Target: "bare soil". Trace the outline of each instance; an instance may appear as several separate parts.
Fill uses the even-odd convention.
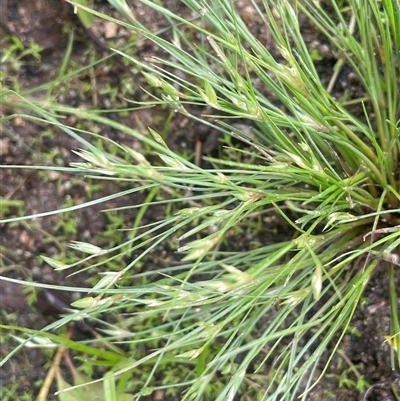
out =
[[[341,345],[341,355],[334,358],[324,376],[309,394],[308,401],[334,400],[359,401],[396,401],[392,388],[400,392],[400,372],[392,367],[390,346],[383,340],[390,327],[389,306],[386,269],[382,267],[376,271],[365,294],[365,302],[359,306],[349,331]],[[98,21],[91,33],[83,28],[67,3],[57,0],[12,2],[0,0],[0,23],[4,33],[17,35],[26,45],[32,39],[45,48],[40,61],[30,58],[24,59],[22,65],[9,80],[17,80],[22,89],[35,87],[56,77],[66,49],[68,24],[72,24],[75,35],[73,59],[78,65],[85,65],[92,56],[98,58],[105,55],[104,45],[110,42],[122,44],[129,38],[129,33],[123,29]],[[0,274],[5,276],[54,284],[61,283],[82,284],[83,277],[66,277],[62,274],[57,274],[39,258],[40,254],[57,257],[64,254],[67,243],[74,240],[103,243],[111,240],[103,235],[110,222],[102,212],[104,204],[66,215],[57,215],[28,222],[0,226],[1,252]],[[94,195],[83,177],[73,177],[64,173],[14,169],[1,169],[0,196],[6,199],[17,199],[23,201],[23,214],[31,214],[60,208],[68,201],[78,203],[119,191],[115,183],[110,183],[99,188]],[[16,116],[4,124],[0,141],[0,156],[2,165],[29,165],[42,164],[67,166],[78,158],[71,152],[80,146],[56,128],[47,128]],[[128,67],[123,60],[114,57],[97,66],[92,76],[83,75],[59,97],[59,101],[74,107],[92,107],[108,109],[123,105],[123,97],[112,98],[105,88],[110,86],[123,93],[122,85],[131,85],[130,95],[136,100],[146,99],[141,87],[147,87],[141,76]],[[43,291],[36,294],[37,299],[29,298],[19,285],[1,280],[0,307],[3,322],[39,329],[48,324],[62,309],[63,302],[70,302],[63,294],[57,294],[56,302]],[[36,395],[46,374],[49,355],[35,349],[24,349],[0,369],[0,399],[6,399],[5,388],[14,383],[20,401],[30,390]],[[172,120],[167,137],[171,148],[192,153],[201,132],[205,153],[218,152],[218,136],[177,114]],[[148,126],[162,130],[169,111],[161,108],[134,112],[122,117],[114,113],[110,116],[144,132]],[[316,30],[305,21],[304,32],[310,42],[326,54],[318,64],[322,80],[328,83],[336,60],[335,53]],[[256,18],[249,1],[241,0],[236,3],[245,20],[273,51],[274,45],[260,22]],[[134,13],[145,24],[155,30],[167,24],[159,16],[138,2],[129,1]],[[348,69],[343,69],[335,88],[338,93],[346,89],[355,97],[359,95],[359,88]],[[163,53],[150,41],[142,41],[135,54],[143,59]],[[103,135],[134,148],[141,146],[130,137],[109,129]],[[361,392],[339,378],[347,377],[355,382],[360,374],[370,385],[369,390]],[[142,202],[142,195],[132,195],[106,205],[116,207]],[[176,13],[188,13],[180,2],[173,0],[164,2]],[[104,13],[116,15],[106,1],[96,1],[95,6]],[[166,248],[162,256],[164,260],[175,260],[176,255],[173,249]],[[136,212],[128,211],[124,218],[128,227],[132,222]],[[12,349],[11,344],[5,344],[1,350],[2,357]],[[74,219],[76,230],[68,230],[68,219]],[[3,116],[17,111],[3,108]],[[246,238],[239,238],[236,244],[246,245]],[[400,277],[397,273],[397,289],[400,294]],[[84,83],[92,85],[90,91],[84,90]],[[14,206],[10,213],[18,213],[18,207]],[[66,117],[72,125],[73,117]],[[50,394],[49,399],[57,399]]]

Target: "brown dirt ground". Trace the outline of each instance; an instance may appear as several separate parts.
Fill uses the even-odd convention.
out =
[[[309,395],[309,401],[337,400],[396,401],[390,387],[400,388],[400,373],[391,367],[389,347],[383,336],[389,332],[389,311],[386,272],[383,267],[377,270],[368,286],[365,303],[359,307],[352,324],[353,332],[346,335],[341,347],[346,358],[334,357],[325,376]],[[0,23],[4,33],[14,33],[26,44],[32,39],[45,47],[40,63],[28,58],[11,79],[16,79],[23,88],[34,87],[55,77],[59,69],[66,45],[65,24],[72,23],[75,33],[73,58],[78,65],[84,65],[93,53],[97,56],[104,54],[103,42],[123,43],[129,35],[123,30],[100,22],[96,23],[94,33],[85,31],[80,25],[68,4],[57,0],[32,2],[27,0],[16,2],[0,0]],[[66,244],[73,240],[98,241],[109,222],[100,211],[104,205],[83,210],[68,216],[55,216],[38,219],[33,223],[21,223],[0,226],[1,256],[0,274],[7,276],[50,283],[70,282],[74,285],[76,281],[54,273],[50,267],[40,261],[39,255],[56,256],[64,253]],[[2,169],[0,195],[6,199],[24,200],[24,213],[29,214],[59,208],[69,199],[77,203],[92,198],[88,186],[83,179],[56,172],[46,174],[29,170]],[[50,135],[45,128],[18,117],[4,124],[0,144],[0,157],[3,165],[29,165],[49,162],[42,159],[41,153],[51,154],[54,165],[66,166],[77,157],[70,151],[80,146],[56,128]],[[121,83],[130,82],[135,100],[141,100],[143,96],[139,86],[146,85],[120,60],[115,58],[96,69],[96,96],[82,90],[83,83],[90,81],[91,76],[81,76],[75,86],[71,86],[59,100],[67,105],[109,108],[114,100],[101,94],[107,84],[122,90]],[[41,294],[33,307],[28,306],[21,286],[2,281],[0,303],[3,321],[39,329],[47,324],[58,309],[50,304],[46,294]],[[48,356],[35,349],[24,349],[15,358],[0,369],[0,387],[16,382],[20,398],[30,390],[37,392],[39,382],[45,378]],[[173,148],[193,153],[195,144],[195,132],[202,130],[183,117],[178,116],[173,119],[167,139]],[[304,22],[304,33],[314,45],[324,51],[326,56],[318,66],[323,80],[328,81],[336,60],[333,52],[311,25]],[[123,118],[123,122],[139,130],[149,126],[162,129],[166,111],[162,109],[142,110]],[[339,386],[338,374],[353,366],[372,385],[366,397],[357,390]],[[240,0],[237,5],[252,28],[273,49],[273,45],[246,0]],[[142,22],[156,30],[163,24],[158,15],[150,11],[138,2],[130,1],[132,8]],[[136,50],[141,58],[163,54],[150,41],[143,41]],[[130,138],[109,128],[103,135],[133,147],[141,146]],[[351,71],[343,70],[335,90],[341,91],[353,85],[348,78]],[[140,202],[142,195],[133,195],[110,204],[114,207]],[[205,152],[216,150],[218,141],[213,133],[206,132],[207,141]],[[95,193],[97,197],[113,193],[119,189],[110,182]],[[63,225],[63,219],[75,219],[78,230],[70,233]],[[178,13],[187,13],[179,1],[166,1],[171,9]],[[96,1],[94,5],[104,12],[113,14],[106,1]],[[166,249],[164,256],[174,261],[175,255],[172,250]],[[130,212],[125,216],[128,226],[135,216],[135,212]],[[6,344],[0,352],[4,356],[11,348]],[[357,96],[358,86],[349,89]],[[15,111],[3,109],[2,114],[9,114]],[[400,278],[397,274],[397,288],[400,289]],[[349,378],[356,379],[353,374],[349,373]]]

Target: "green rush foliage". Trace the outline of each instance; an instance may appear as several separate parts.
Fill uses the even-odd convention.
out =
[[[219,131],[228,145],[218,157],[208,157],[211,168],[201,168],[169,148],[161,135],[150,129],[147,135],[111,119],[98,110],[74,109],[54,102],[47,108],[27,95],[10,92],[3,93],[4,102],[21,110],[20,117],[55,126],[80,142],[83,148],[76,152],[83,161],[72,164],[69,170],[96,180],[111,180],[124,185],[120,192],[39,216],[68,212],[135,193],[144,193],[144,203],[133,205],[138,216],[121,243],[102,248],[85,242],[76,242],[71,247],[84,257],[71,264],[45,256],[45,261],[57,270],[79,268],[98,278],[92,288],[79,290],[88,294],[73,305],[74,311],[63,322],[85,315],[104,325],[104,340],[125,347],[124,364],[112,367],[106,379],[131,372],[133,384],[119,393],[132,393],[136,401],[158,389],[185,401],[228,401],[246,393],[253,400],[303,400],[327,369],[346,332],[367,285],[378,266],[386,265],[391,311],[390,334],[399,343],[400,329],[395,280],[400,264],[398,252],[400,245],[400,6],[397,0],[350,0],[341,2],[317,0],[249,0],[253,20],[264,26],[264,36],[256,36],[233,0],[182,0],[185,17],[164,6],[162,1],[140,0],[168,23],[169,29],[154,33],[141,24],[124,1],[110,1],[125,19],[118,20],[94,11],[93,15],[117,23],[154,42],[166,56],[145,61],[122,49],[112,49],[138,71],[152,88],[153,98],[146,106],[162,105]],[[76,130],[60,122],[63,113],[115,129],[142,142],[145,151],[139,152],[123,144],[111,143],[119,151],[112,154],[95,146]],[[322,82],[314,53],[299,21],[309,20],[337,58],[330,82]],[[352,99],[348,92],[334,93],[334,82],[344,64],[352,68],[364,97]],[[173,244],[181,262],[160,264],[154,272],[142,267],[167,244]],[[164,219],[146,220],[155,206],[164,212]],[[393,348],[393,366],[400,366],[400,349]],[[102,321],[102,312],[119,316],[113,323]],[[193,105],[207,110],[201,118],[191,113]],[[108,366],[117,357],[117,351],[107,350]],[[272,217],[279,220],[278,233],[269,226]],[[4,224],[39,215],[2,219]],[[235,241],[250,239],[242,248]]]

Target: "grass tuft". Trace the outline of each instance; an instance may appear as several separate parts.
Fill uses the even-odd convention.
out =
[[[43,258],[56,270],[76,268],[93,272],[93,286],[86,289],[89,296],[72,304],[74,310],[57,324],[85,316],[105,326],[102,341],[127,349],[125,359],[114,350],[87,348],[88,353],[115,363],[105,377],[109,386],[115,387],[110,379],[129,372],[134,384],[121,389],[139,399],[159,389],[182,400],[234,400],[238,394],[259,400],[304,399],[326,371],[352,321],[369,280],[380,265],[386,265],[391,311],[391,337],[399,343],[400,331],[395,276],[399,267],[400,225],[400,132],[399,73],[400,37],[399,4],[395,1],[352,0],[330,3],[329,12],[323,1],[251,1],[249,6],[271,37],[272,47],[265,46],[243,20],[235,2],[225,0],[183,1],[190,17],[181,17],[157,2],[142,0],[143,4],[159,13],[169,24],[167,35],[154,33],[139,23],[123,0],[115,4],[127,23],[94,12],[99,17],[118,23],[155,43],[167,56],[144,61],[122,50],[114,51],[141,72],[155,93],[147,106],[162,105],[220,131],[227,145],[218,157],[205,157],[211,168],[202,168],[172,149],[154,129],[145,134],[113,120],[99,110],[73,109],[53,102],[48,106],[16,92],[4,92],[5,104],[24,111],[17,116],[57,127],[83,145],[76,153],[82,161],[71,164],[72,172],[100,180],[114,180],[129,189],[62,210],[25,217],[31,218],[76,210],[137,192],[145,194],[145,202],[129,207],[137,210],[140,217],[129,230],[128,238],[109,248],[80,241],[71,244],[71,248],[86,255],[71,265],[47,257]],[[116,143],[115,155],[97,147],[79,131],[61,122],[60,116],[66,114],[123,132],[143,144],[144,152]],[[336,53],[331,82],[322,82],[315,58],[300,21],[307,19]],[[348,93],[334,93],[336,74],[346,64],[357,77],[363,96],[350,98]],[[175,244],[180,263],[162,263],[153,271],[137,267],[151,255],[156,255],[165,244]],[[48,332],[53,325],[39,334],[78,351],[87,352]],[[153,221],[144,217],[152,207],[162,207],[164,218]],[[393,367],[400,365],[400,348],[393,351]],[[208,115],[194,116],[193,105],[206,109]],[[277,232],[268,226],[273,219],[280,221]],[[104,319],[105,314],[119,316],[113,324]],[[3,218],[4,223],[19,221],[24,217]],[[105,140],[100,134],[83,133]]]

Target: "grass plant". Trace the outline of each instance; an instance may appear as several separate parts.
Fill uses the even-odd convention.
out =
[[[158,390],[182,400],[234,400],[238,399],[267,400],[303,400],[326,371],[350,324],[367,285],[379,265],[386,264],[391,315],[390,338],[399,343],[400,329],[395,278],[399,268],[400,224],[400,103],[399,98],[400,56],[400,3],[394,0],[302,1],[249,1],[254,17],[262,21],[272,40],[274,52],[255,37],[238,12],[236,3],[229,0],[181,1],[192,13],[184,18],[155,1],[140,0],[168,20],[169,29],[155,34],[137,21],[124,1],[117,2],[124,12],[121,21],[83,7],[83,11],[122,25],[157,44],[169,56],[144,61],[121,49],[113,50],[142,73],[154,90],[153,99],[144,106],[162,105],[220,131],[227,145],[218,157],[208,157],[211,168],[201,168],[168,147],[161,135],[151,129],[147,135],[107,117],[101,110],[74,109],[51,101],[45,105],[28,94],[3,91],[4,104],[20,110],[17,116],[53,126],[80,142],[83,148],[75,152],[83,160],[61,169],[102,181],[113,180],[124,186],[120,192],[61,210],[3,219],[4,224],[71,211],[138,192],[145,194],[145,202],[130,206],[137,209],[137,217],[124,240],[109,248],[76,241],[70,247],[80,255],[73,264],[45,256],[44,260],[57,270],[86,271],[95,282],[91,288],[63,288],[88,294],[74,304],[71,313],[39,333],[20,328],[32,340],[37,335],[91,357],[84,363],[107,366],[109,372],[96,381],[104,383],[104,400],[140,399]],[[331,83],[321,81],[314,54],[302,31],[301,18],[309,19],[338,57]],[[102,339],[85,345],[50,333],[51,329],[83,316],[103,326]],[[102,137],[101,133],[82,132],[60,122],[63,114],[121,131],[144,144],[141,152]],[[359,81],[362,97],[333,96],[335,74],[345,65],[349,65]],[[175,244],[181,262],[163,264],[152,270],[143,266],[167,244]],[[155,222],[145,219],[154,206],[166,214]],[[280,219],[279,232],[271,233],[268,226],[271,216]],[[113,153],[92,144],[95,139],[113,144]],[[194,106],[213,111],[200,117],[191,112]],[[400,365],[400,349],[393,348],[393,367]],[[243,247],[235,245],[236,239],[251,238]],[[118,316],[112,324],[104,319],[105,314]]]

